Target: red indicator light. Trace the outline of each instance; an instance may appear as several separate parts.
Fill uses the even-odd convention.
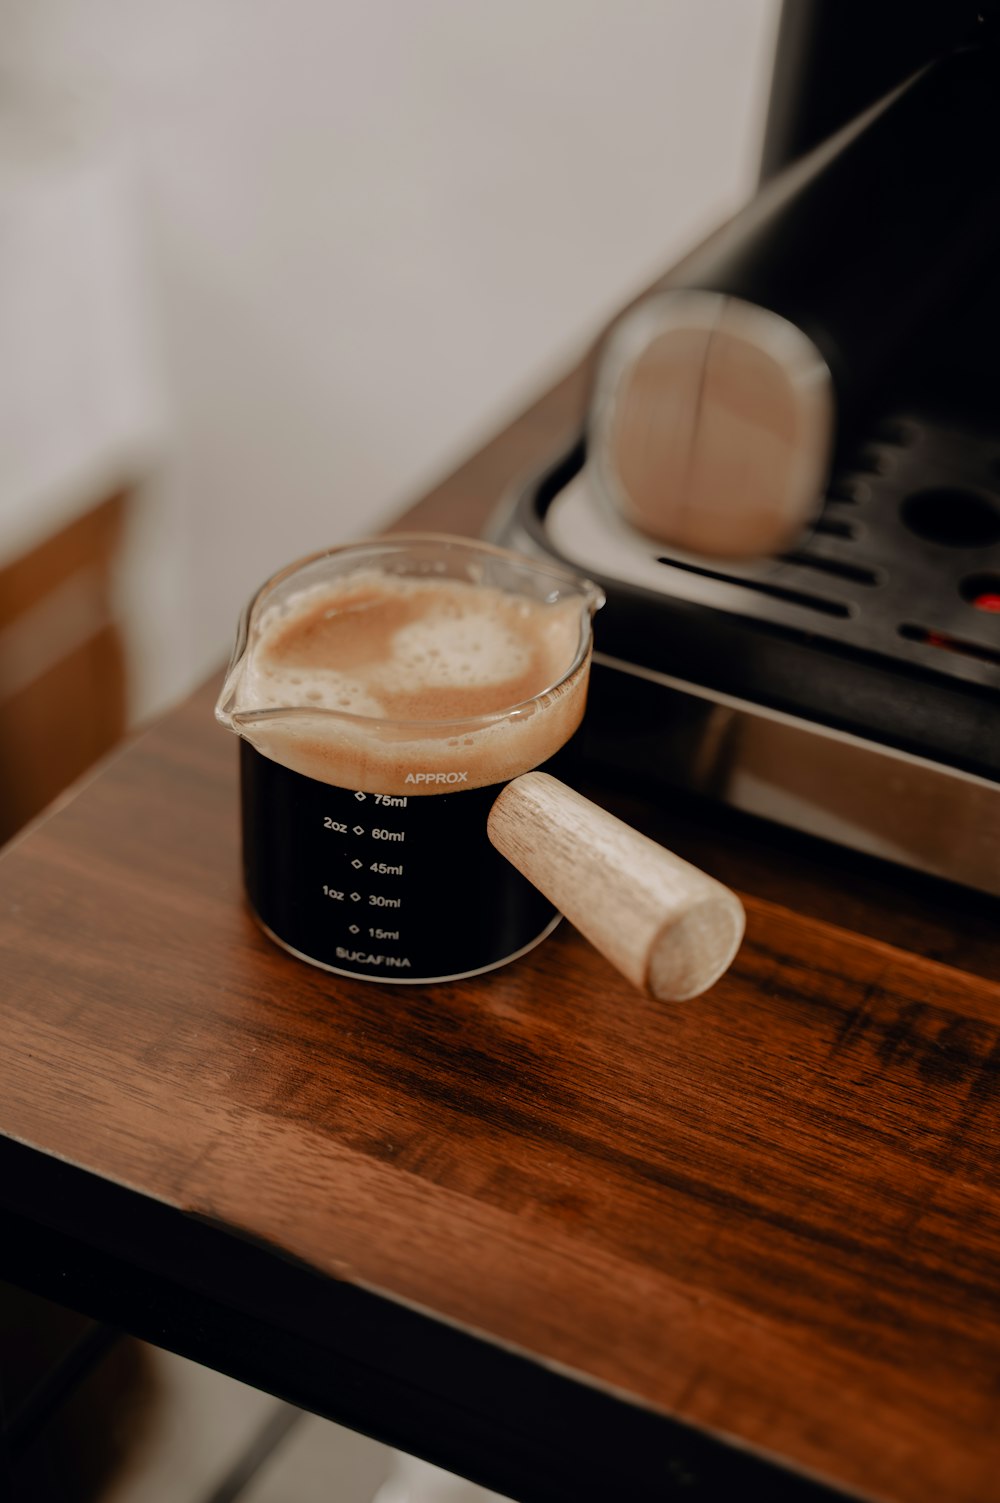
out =
[[[986,592],[975,596],[971,602],[976,609],[989,613],[1000,614],[1000,593]]]

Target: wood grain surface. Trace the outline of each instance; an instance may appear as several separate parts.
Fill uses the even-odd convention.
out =
[[[1000,951],[995,906],[721,813],[592,788],[615,812],[740,891],[748,913],[747,939],[731,971],[698,1002],[667,1008],[634,990],[566,924],[530,956],[485,978],[435,987],[391,988],[333,977],[293,960],[261,935],[243,905],[239,868],[235,743],[213,723],[211,683],[139,740],[0,860],[0,1132],[279,1249],[337,1278],[378,1290],[692,1424],[875,1499],[969,1503],[1000,1498]],[[408,518],[409,524],[473,531],[509,476],[556,445],[581,389],[569,383]]]

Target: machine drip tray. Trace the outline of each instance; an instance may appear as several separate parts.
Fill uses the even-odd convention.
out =
[[[582,442],[519,493],[495,520],[493,538],[518,550],[557,559],[599,581],[609,598],[596,623],[594,682],[583,738],[587,757],[610,768],[716,797],[743,811],[1000,896],[1000,439],[905,413],[882,422],[833,482],[815,527],[783,556],[738,564],[673,553],[627,528],[593,491]]]

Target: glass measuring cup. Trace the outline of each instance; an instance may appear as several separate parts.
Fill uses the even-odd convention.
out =
[[[490,844],[487,819],[500,792],[514,777],[548,763],[576,731],[584,710],[592,644],[591,621],[604,596],[590,581],[487,545],[445,535],[395,535],[336,548],[293,564],[266,581],[244,611],[215,715],[240,737],[244,876],[252,911],[270,937],[299,957],[331,971],[392,983],[457,979],[501,966],[537,944],[559,921],[555,906]],[[398,658],[397,669],[380,669],[379,651]]]

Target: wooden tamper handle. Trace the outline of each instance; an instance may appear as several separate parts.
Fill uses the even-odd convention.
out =
[[[684,1001],[705,991],[729,968],[743,937],[745,917],[741,902],[730,890],[545,773],[531,772],[514,779],[497,798],[487,820],[491,843],[577,927],[593,945],[637,987],[664,1001]]]

